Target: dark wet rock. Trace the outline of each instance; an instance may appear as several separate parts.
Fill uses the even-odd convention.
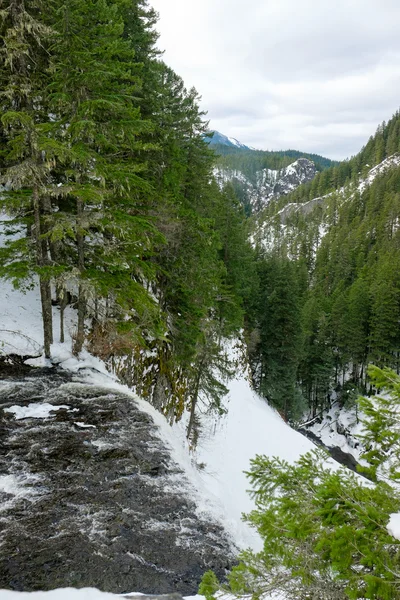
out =
[[[354,457],[354,456],[349,453],[344,452],[341,448],[337,447],[328,447],[328,450],[334,460],[345,466],[353,471],[358,472],[358,466],[359,464]]]
[[[306,437],[317,445],[325,448],[334,460],[340,464],[368,479],[370,478],[364,473],[359,471],[359,464],[352,454],[344,452],[341,448],[337,447],[326,446],[321,440],[318,436],[311,431],[305,428],[301,428],[297,430]]]
[[[33,368],[25,364],[25,360],[36,357],[28,356],[24,356],[16,354],[8,354],[6,355],[0,355],[0,377],[9,377],[30,372]]]
[[[211,568],[222,578],[234,560],[234,549],[231,541],[219,524],[198,513],[189,483],[160,438],[151,416],[141,410],[133,398],[117,391],[70,380],[71,376],[62,372],[43,373],[37,370],[34,375],[15,380],[11,378],[0,382],[0,522],[0,588],[23,590],[53,589],[57,587],[93,587],[116,593],[139,591],[150,594],[170,593],[195,594],[203,572]],[[33,403],[69,406],[54,413],[47,419],[26,418],[19,420],[3,409],[13,405],[26,406]],[[2,481],[13,481],[17,486],[17,493],[7,493]]]

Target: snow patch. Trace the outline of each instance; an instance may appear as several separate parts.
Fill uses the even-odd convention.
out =
[[[400,513],[392,513],[390,516],[389,523],[388,521],[387,529],[390,535],[395,538],[399,540],[400,540]]]
[[[376,178],[380,175],[384,173],[388,170],[395,167],[400,166],[400,154],[395,154],[385,159],[379,164],[372,168],[368,173],[367,177],[359,182],[358,189],[361,193],[367,187],[371,185]]]
[[[228,409],[227,415],[220,418],[205,414],[202,419],[202,432],[197,449],[194,455],[195,463],[200,466],[197,476],[208,493],[218,500],[220,518],[228,531],[232,532],[235,541],[242,548],[250,547],[257,551],[263,547],[257,532],[241,519],[242,513],[248,513],[256,507],[247,491],[250,486],[244,471],[250,470],[250,462],[256,455],[277,456],[293,463],[303,454],[315,448],[314,444],[288,426],[274,409],[251,389],[248,372],[244,372],[228,383],[229,394],[224,403]],[[179,424],[173,427],[178,430],[183,426]],[[232,350],[232,358],[238,358],[233,355],[238,351]]]
[[[235,180],[243,185],[250,203],[255,212],[262,210],[274,198],[278,198],[283,195],[287,194],[295,189],[301,184],[307,181],[311,181],[317,172],[313,162],[305,158],[300,158],[292,163],[287,167],[277,170],[266,168],[256,172],[254,180],[251,180],[240,171],[220,168],[214,169],[214,174],[221,187],[227,182]]]
[[[79,410],[77,409],[71,409],[71,407],[67,405],[59,405],[55,406],[48,403],[32,403],[27,406],[14,405],[10,407],[4,409],[4,412],[13,414],[16,420],[19,420],[27,418],[44,419],[55,416],[54,413],[62,409],[71,410]]]
[[[16,476],[12,475],[0,475],[0,492],[11,495],[15,496],[19,494],[21,490],[21,486]]]
[[[338,447],[344,452],[353,456],[358,462],[362,462],[360,457],[364,450],[357,437],[363,434],[362,414],[356,413],[356,409],[347,410],[334,403],[331,409],[325,412],[321,418],[310,426],[306,426],[307,430],[311,432],[318,437],[325,446],[330,447]]]

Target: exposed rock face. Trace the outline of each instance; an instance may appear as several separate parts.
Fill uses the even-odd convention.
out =
[[[39,371],[19,379],[15,376],[0,381],[0,526],[2,543],[0,547],[0,588],[28,591],[61,587],[93,587],[116,593],[139,591],[150,594],[173,592],[195,594],[202,575],[207,569],[214,569],[222,578],[234,559],[234,548],[226,533],[206,515],[198,515],[189,483],[159,436],[151,416],[141,409],[132,397],[111,389],[84,384],[61,372]],[[47,418],[21,418],[21,412],[6,412],[12,405],[29,408],[30,412],[54,406]]]
[[[297,188],[301,184],[311,181],[315,176],[317,172],[316,168],[313,162],[305,158],[300,158],[286,168],[279,172],[278,178],[272,190],[273,196],[277,198],[283,195],[285,195]]]
[[[352,202],[358,193],[363,193],[378,177],[392,169],[400,168],[400,153],[396,153],[369,170],[366,176],[355,181],[350,182],[338,189],[322,196],[313,198],[305,202],[289,203],[275,213],[271,212],[268,216],[260,215],[254,227],[251,238],[253,242],[260,244],[269,251],[278,246],[285,240],[290,240],[291,245],[294,239],[304,239],[304,224],[300,230],[295,223],[296,219],[291,219],[296,215],[301,215],[307,228],[307,244],[313,248],[314,258],[324,236],[328,233],[336,218],[336,211],[329,211],[330,200],[335,199],[339,206],[341,202]],[[277,217],[279,217],[280,226],[277,226]],[[306,169],[303,176],[308,177]]]
[[[300,158],[284,169],[278,170],[264,169],[256,173],[256,178],[255,183],[250,181],[241,171],[216,170],[216,177],[222,183],[229,181],[234,181],[240,186],[243,191],[243,195],[251,206],[253,214],[261,211],[272,200],[288,194],[302,184],[310,181],[315,177],[317,170],[313,162],[305,158]]]
[[[304,203],[289,203],[282,209],[278,213],[282,224],[286,223],[287,219],[297,212],[298,212],[305,216],[309,215],[317,206],[323,206],[326,202],[326,196],[315,198]]]

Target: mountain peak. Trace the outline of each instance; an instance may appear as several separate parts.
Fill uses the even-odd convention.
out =
[[[253,149],[245,145],[239,141],[235,138],[227,136],[215,130],[210,133],[214,133],[212,138],[206,138],[210,145],[217,145],[217,144],[244,149],[247,150]]]

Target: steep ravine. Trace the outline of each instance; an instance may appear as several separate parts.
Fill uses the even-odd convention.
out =
[[[179,592],[185,594],[195,593],[202,574],[211,567],[221,577],[234,560],[235,548],[222,527],[198,511],[186,477],[165,446],[150,415],[142,411],[132,397],[115,390],[87,384],[62,371],[37,369],[18,375],[14,372],[6,374],[3,367],[0,384],[0,527],[1,535],[0,558],[0,588],[28,591],[61,587],[97,587],[102,590],[119,593],[138,590],[145,593]],[[48,418],[17,418],[18,414],[6,410],[12,406],[28,407],[34,412],[47,403],[60,408],[49,413]]]

